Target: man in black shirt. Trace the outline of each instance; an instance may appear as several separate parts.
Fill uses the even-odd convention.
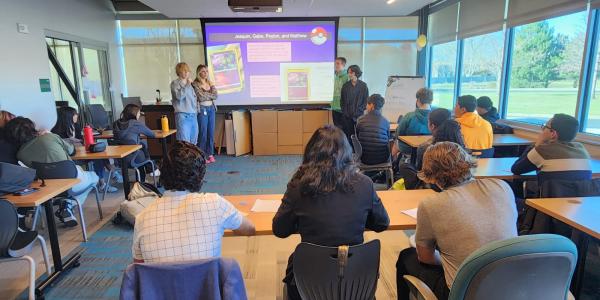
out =
[[[368,87],[365,82],[359,80],[362,74],[361,70],[358,65],[353,65],[348,68],[348,75],[350,80],[343,85],[341,92],[341,107],[343,115],[343,130],[349,141],[352,134],[355,134],[355,127],[357,119],[362,116],[366,108],[367,99],[369,95]]]

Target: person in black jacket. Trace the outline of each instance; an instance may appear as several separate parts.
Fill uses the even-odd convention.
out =
[[[374,165],[384,163],[389,161],[390,157],[389,141],[390,137],[389,131],[390,125],[388,120],[382,115],[381,110],[384,104],[384,98],[379,94],[372,94],[367,101],[367,113],[358,119],[356,127],[356,134],[362,147],[362,153],[361,162],[368,165]]]
[[[342,86],[340,102],[343,116],[342,124],[342,128],[348,139],[350,142],[351,135],[355,134],[355,128],[357,119],[362,116],[366,108],[366,104],[369,93],[367,84],[359,79],[363,73],[358,65],[353,65],[348,68],[348,75],[350,80]]]
[[[354,164],[352,150],[342,131],[333,125],[327,125],[320,128],[313,134],[306,147],[302,163],[288,184],[281,206],[273,219],[272,231],[277,237],[284,238],[299,232],[302,241],[325,246],[336,247],[342,245],[355,245],[363,243],[363,234],[366,228],[378,232],[388,229],[389,217],[369,178],[359,173],[356,165]],[[289,299],[300,299],[295,283],[292,267],[293,253],[289,259],[284,281],[287,286]]]
[[[0,162],[8,163],[17,165],[18,163],[17,156],[16,156],[18,149],[17,145],[9,141],[6,136],[4,126],[11,120],[16,116],[9,112],[1,110],[0,113]]]
[[[476,109],[479,115],[490,123],[493,124],[499,119],[499,116],[497,108],[493,107],[493,103],[491,99],[490,98],[486,96],[482,96],[477,99],[477,107]]]

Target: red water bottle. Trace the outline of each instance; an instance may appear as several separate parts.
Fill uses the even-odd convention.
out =
[[[90,145],[94,144],[94,142],[93,131],[91,127],[92,126],[86,125],[83,130],[84,144],[84,146],[86,150],[87,151]]]

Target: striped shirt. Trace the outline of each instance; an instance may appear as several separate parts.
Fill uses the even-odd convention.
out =
[[[516,161],[512,168],[513,173],[518,174],[523,174],[532,171],[537,170],[542,177],[555,179],[578,180],[584,180],[591,179],[592,172],[591,167],[590,156],[583,144],[576,142],[569,142],[553,141],[535,147],[528,151]]]

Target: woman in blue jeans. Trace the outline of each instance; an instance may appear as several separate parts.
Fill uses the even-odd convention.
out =
[[[172,81],[170,86],[172,97],[171,101],[174,108],[176,127],[177,131],[176,136],[177,140],[187,141],[193,144],[197,144],[198,132],[197,112],[198,112],[196,95],[192,86],[193,81],[190,75],[191,71],[189,67],[186,63],[183,62],[176,65],[176,73],[178,78]]]
[[[214,157],[214,132],[216,107],[215,102],[218,96],[217,91],[214,85],[209,79],[207,66],[203,65],[198,65],[196,72],[196,78],[192,85],[194,89],[198,103],[198,113],[197,118],[199,127],[198,142],[198,147],[204,152],[207,157],[207,163],[212,163],[216,161]]]

